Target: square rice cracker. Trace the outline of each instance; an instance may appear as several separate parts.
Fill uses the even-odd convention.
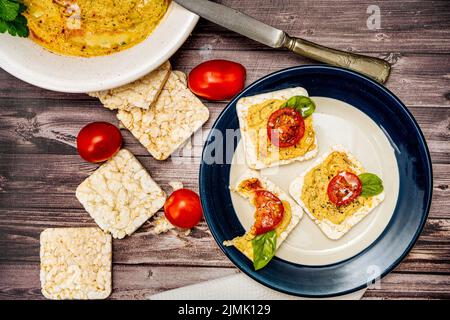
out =
[[[116,88],[108,90],[90,93],[89,94],[90,96],[99,98],[103,105],[110,110],[121,109],[129,110],[135,108],[149,109],[151,105],[155,103],[171,72],[171,66],[169,61],[167,61],[158,68],[147,75],[129,84]]]
[[[245,97],[239,100],[236,107],[241,131],[246,161],[249,168],[256,170],[282,165],[285,165],[297,161],[306,161],[316,156],[318,152],[317,133],[314,134],[313,148],[304,154],[294,158],[282,160],[283,159],[278,159],[270,163],[266,163],[258,153],[257,146],[254,139],[262,138],[259,133],[249,129],[247,118],[250,108],[255,105],[273,99],[279,99],[286,100],[297,95],[308,96],[308,92],[303,88],[299,87],[295,87],[261,94],[254,96]],[[314,114],[311,116],[314,121]]]
[[[112,292],[112,240],[110,235],[97,228],[51,228],[43,231],[40,236],[40,277],[42,293],[46,298],[56,300],[77,299],[81,300],[92,299],[106,299]]]
[[[139,141],[149,152],[156,160],[166,160],[174,152],[200,128],[209,119],[209,109],[187,88],[185,75],[179,71],[171,72],[168,80],[155,104],[148,110],[134,108],[130,111],[124,110],[119,110],[117,116],[119,120]]]
[[[362,207],[339,224],[336,224],[327,219],[319,220],[313,215],[302,200],[301,197],[304,181],[306,174],[319,165],[332,153],[336,151],[345,153],[351,162],[353,168],[358,176],[366,171],[358,159],[341,145],[335,145],[328,151],[322,155],[306,170],[299,176],[293,180],[289,187],[289,191],[294,200],[299,204],[308,215],[328,238],[332,240],[337,240],[341,238],[378,206],[385,199],[385,194],[384,190],[381,194],[371,197],[372,201],[370,205],[366,205]]]
[[[112,234],[114,238],[122,239],[127,235],[131,235],[160,209],[165,204],[166,195],[162,189],[157,185],[148,173],[134,156],[127,149],[121,149],[114,157],[104,164],[82,183],[78,187],[76,191],[76,196],[85,209],[92,217],[101,229]]]
[[[303,216],[303,211],[301,207],[283,190],[277,185],[266,177],[262,175],[259,171],[248,169],[239,178],[236,183],[230,186],[230,191],[235,192],[244,198],[250,200],[249,195],[245,193],[239,192],[239,186],[242,182],[246,180],[255,178],[259,180],[264,190],[266,190],[272,193],[277,196],[280,200],[288,202],[291,208],[291,220],[284,231],[280,235],[277,240],[276,248],[278,249],[296,227],[299,223]],[[224,244],[227,245],[232,245],[233,241],[225,241]],[[251,260],[253,260],[252,257],[246,256]]]

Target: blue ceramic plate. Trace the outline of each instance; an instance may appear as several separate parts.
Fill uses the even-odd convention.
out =
[[[253,279],[271,288],[289,294],[310,297],[326,297],[347,294],[367,287],[371,266],[376,266],[376,274],[383,277],[396,267],[408,253],[418,238],[427,218],[432,195],[432,168],[428,149],[422,133],[413,117],[400,100],[384,87],[366,77],[352,71],[330,66],[301,66],[280,71],[267,76],[252,84],[237,96],[224,110],[218,118],[213,127],[223,133],[223,150],[217,149],[217,136],[210,134],[205,144],[200,171],[200,191],[205,218],[216,241],[222,250],[237,267]],[[393,148],[398,167],[399,179],[399,194],[392,217],[381,235],[365,249],[346,260],[327,265],[313,266],[294,263],[276,257],[264,268],[255,272],[252,263],[235,248],[223,246],[223,242],[245,233],[233,206],[229,190],[231,166],[227,146],[237,146],[237,141],[227,141],[226,129],[239,129],[236,107],[237,101],[243,97],[299,86],[306,88],[310,95],[336,99],[349,104],[363,112],[386,133]],[[214,155],[216,160],[213,164],[204,155]]]

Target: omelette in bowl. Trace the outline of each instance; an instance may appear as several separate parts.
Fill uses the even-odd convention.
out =
[[[89,57],[106,55],[127,49],[145,40],[156,27],[164,16],[170,4],[170,0],[40,0],[24,0],[27,9],[24,14],[27,19],[30,32],[30,38],[37,43],[52,52],[63,55]]]

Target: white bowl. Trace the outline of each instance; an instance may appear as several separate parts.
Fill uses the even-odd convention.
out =
[[[75,93],[82,93],[109,89],[129,83],[143,76],[156,68],[171,57],[187,39],[198,21],[199,17],[172,2],[165,16],[153,33],[143,42],[127,50],[106,56],[89,58],[63,56],[51,53],[28,39],[14,37],[4,34],[0,34],[0,67],[11,74],[20,79],[36,86],[55,91]]]

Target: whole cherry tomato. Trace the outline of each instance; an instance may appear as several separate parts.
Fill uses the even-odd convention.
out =
[[[77,146],[78,152],[82,158],[89,162],[98,163],[103,162],[111,158],[120,150],[122,143],[122,136],[120,130],[112,124],[105,122],[93,122],[82,128],[77,137]]]
[[[170,197],[166,201],[164,207],[164,212],[166,217],[172,225],[182,228],[188,229],[193,227],[197,225],[200,221],[203,215],[203,213],[200,201],[198,194],[188,189],[180,189],[173,192]]]
[[[355,200],[362,192],[362,186],[361,181],[358,176],[350,172],[344,171],[336,175],[329,183],[327,190],[328,196],[330,201],[337,206],[344,206],[349,204]]]
[[[188,78],[188,83],[190,90],[200,97],[213,101],[228,100],[232,98],[244,88],[246,76],[246,70],[241,64],[226,60],[211,60],[200,64],[191,71]]]

